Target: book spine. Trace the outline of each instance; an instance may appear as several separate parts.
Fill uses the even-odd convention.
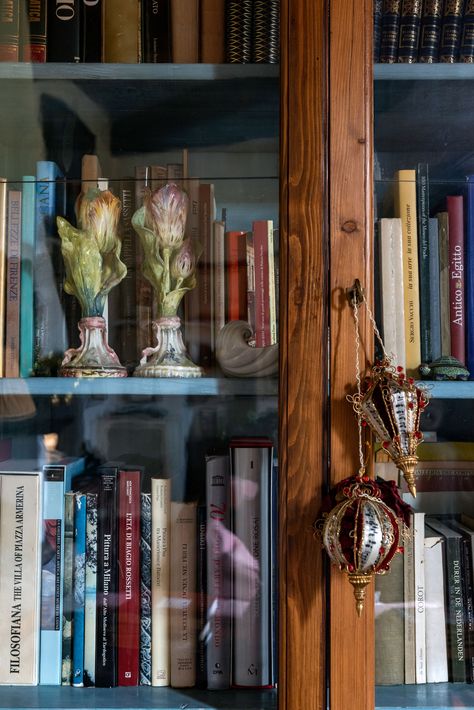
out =
[[[440,45],[441,26],[443,11],[443,0],[432,0],[429,2],[424,2],[421,23],[418,61],[422,63],[437,63]]]
[[[381,42],[382,20],[383,4],[383,0],[374,0],[373,7],[373,62],[377,64],[380,60]]]
[[[78,62],[81,60],[80,41],[80,28],[81,0],[69,0],[66,2],[53,2],[47,3],[47,62]]]
[[[441,212],[436,215],[438,222],[440,273],[440,305],[441,327],[441,341],[442,355],[451,356],[451,339],[450,316],[450,304],[449,285],[450,281],[449,274],[449,225],[447,212]]]
[[[73,661],[72,686],[79,687],[84,687],[84,641],[85,619],[85,564],[86,542],[86,494],[75,493],[75,521],[74,544],[74,568],[73,581],[74,597],[73,630]]]
[[[152,522],[151,493],[141,493],[141,518],[140,522],[141,526],[140,547],[141,558],[140,575],[140,685],[151,685],[151,528]]]
[[[252,0],[226,0],[225,15],[225,55],[227,63],[250,63],[252,56]]]
[[[199,60],[199,4],[198,0],[173,0],[171,7],[172,49],[173,63],[197,63]]]
[[[109,467],[100,470],[101,476],[98,503],[98,548],[97,571],[97,612],[96,635],[96,687],[113,687],[117,685],[116,668],[117,639],[116,622],[117,568],[117,536],[116,525],[117,503],[117,470]]]
[[[170,510],[171,540],[170,558],[173,562],[170,572],[170,588],[171,598],[175,600],[171,607],[170,614],[170,679],[172,687],[181,688],[194,687],[196,679],[196,536],[197,506],[195,502],[185,503],[172,502]]]
[[[151,63],[172,62],[172,46],[171,15],[170,0],[142,0],[141,10],[142,28],[142,56],[144,62]]]
[[[463,599],[461,569],[461,545],[460,538],[447,538],[446,543],[446,576],[448,607],[448,659],[450,667],[450,679],[454,682],[462,682],[466,681],[465,655],[464,599]]]
[[[102,61],[109,63],[138,63],[140,59],[140,5],[139,0],[103,0],[103,13],[102,24],[103,28],[102,45]]]
[[[257,347],[264,347],[276,343],[276,312],[273,252],[273,242],[272,238],[273,224],[268,220],[257,220],[253,224],[254,265],[255,269],[255,305],[256,323],[255,338]]]
[[[243,547],[241,551],[234,549],[232,568],[233,631],[232,640],[232,685],[248,687],[269,687],[272,682],[272,639],[271,626],[272,622],[271,597],[271,474],[272,446],[262,447],[235,446],[231,442],[231,472],[233,481],[232,518],[232,530],[236,538]],[[253,497],[249,497],[243,492],[248,482],[252,482]],[[242,555],[244,550],[250,555],[245,569],[242,564]]]
[[[64,499],[65,471],[63,466],[44,466],[43,473],[43,531],[42,554],[41,625],[40,643],[41,647],[40,666],[40,685],[61,685],[62,637],[64,554]]]
[[[246,236],[246,261],[247,283],[247,320],[253,334],[253,342],[255,343],[256,322],[255,303],[255,262],[254,241],[252,232],[248,232]]]
[[[35,245],[35,195],[36,189],[34,176],[23,176],[21,223],[21,251],[22,255],[21,264],[20,293],[20,377],[24,378],[32,375],[33,368],[34,327],[33,320],[34,307],[33,296],[33,264]]]
[[[195,362],[199,362],[200,358],[200,345],[199,304],[200,300],[199,291],[199,285],[197,287],[188,292],[184,300],[185,320],[185,339],[187,348],[191,358]],[[194,245],[200,240],[200,195],[199,180],[195,179],[187,179],[187,189],[189,201],[188,215],[185,230],[185,235]],[[198,262],[197,271],[200,271],[199,260]]]
[[[414,571],[414,543],[413,530],[414,522],[412,513],[410,521],[410,529],[404,544],[404,603],[405,607],[404,624],[405,672],[405,684],[412,684],[416,683],[415,633],[415,626]]]
[[[204,63],[223,63],[225,56],[224,37],[225,15],[225,0],[201,0],[200,9],[200,61]]]
[[[170,550],[169,545],[170,515],[170,481],[165,479],[154,479],[151,484],[152,518],[152,536],[151,545],[152,567],[152,680],[152,686],[167,686],[170,682],[169,629],[170,631],[169,614],[170,571]]]
[[[215,342],[220,331],[224,327],[226,320],[226,287],[225,282],[226,278],[225,261],[225,222],[216,220],[213,225],[214,241],[214,258],[213,262],[214,276],[214,336]]]
[[[474,63],[474,0],[465,0],[464,14],[463,18],[460,48],[459,61],[465,63]]]
[[[467,537],[463,536],[462,543],[462,572],[463,594],[465,601],[464,609],[465,621],[466,679],[468,683],[474,683],[474,595],[472,562],[471,545],[471,541]]]
[[[465,285],[465,261],[464,238],[464,200],[462,196],[447,196],[447,206],[449,225],[449,283],[450,305],[451,354],[464,364],[466,360],[466,351],[465,342],[466,338]]]
[[[440,300],[440,274],[438,222],[437,218],[429,218],[428,224],[429,232],[429,268],[430,278],[428,287],[429,291],[430,322],[431,324],[431,354],[433,361],[441,356],[441,323]]]
[[[459,54],[464,0],[450,0],[445,3],[442,22],[440,44],[439,62],[452,63],[457,61]]]
[[[384,342],[387,352],[393,355],[395,363],[405,369],[405,331],[403,319],[403,257],[401,220],[397,218],[384,218],[379,221],[378,237],[379,241],[379,266],[381,299],[381,310],[380,317],[382,325]]]
[[[398,62],[405,63],[412,63],[417,61],[419,39],[422,7],[422,0],[402,0],[399,32],[398,55]]]
[[[20,299],[21,277],[21,205],[22,195],[20,190],[8,190],[7,257],[7,280],[5,358],[5,377],[19,377],[20,367]]]
[[[252,62],[257,63],[268,63],[275,64],[279,62],[279,0],[254,0],[253,5],[252,32]]]
[[[432,362],[432,328],[430,306],[430,284],[432,275],[430,269],[429,214],[429,188],[428,165],[420,162],[417,167],[417,207],[418,229],[418,247],[420,310],[420,332],[421,362]]]
[[[140,471],[130,471],[124,470],[119,473],[119,597],[118,620],[118,686],[137,686],[139,682],[140,615],[140,569],[139,565],[140,545]]]
[[[103,0],[80,0],[81,4],[81,34],[80,38],[81,50],[81,62],[102,62],[102,17],[103,13],[102,4]]]
[[[417,684],[421,684],[426,683],[426,618],[424,558],[424,546],[425,514],[421,512],[415,512],[413,516],[413,552],[414,574],[414,618],[415,662],[415,679]]]
[[[396,175],[395,196],[396,216],[402,219],[403,258],[404,294],[405,328],[406,361],[407,373],[412,374],[416,373],[421,361],[420,334],[418,258],[417,235],[416,178],[415,170],[399,170]]]
[[[46,0],[26,0],[26,7],[20,17],[20,30],[21,60],[25,62],[45,63],[46,59],[47,36],[46,13]]]
[[[1,0],[0,5],[0,61],[18,61],[19,57],[19,0]]]
[[[383,0],[382,19],[381,38],[380,61],[383,63],[393,63],[397,61],[397,54],[400,19],[401,0]]]
[[[375,580],[375,682],[378,685],[404,685],[404,619],[399,610],[403,607],[403,555],[396,554],[390,564],[390,575],[376,575]]]
[[[278,340],[277,335],[277,301],[276,286],[275,263],[274,240],[274,235],[273,222],[268,220],[268,286],[270,334],[270,344],[276,344]]]
[[[466,360],[466,365],[470,373],[470,379],[474,379],[474,175],[467,175],[466,205],[466,238],[465,242],[466,258]]]
[[[425,537],[424,546],[425,589],[426,615],[426,651],[427,683],[442,682],[448,682],[448,668],[446,638],[446,622],[444,584],[443,555],[444,539],[440,536],[434,537]]]
[[[86,496],[86,542],[85,565],[85,617],[84,640],[84,686],[90,687],[95,685],[96,649],[97,590],[97,529],[98,507],[98,493],[88,492]]]
[[[213,255],[212,228],[215,218],[214,184],[200,184],[200,241],[203,251],[197,267],[198,275],[199,315],[200,345],[200,356],[198,364],[208,368],[213,361],[214,343],[214,331],[213,322],[214,304],[213,281]]]
[[[226,321],[241,320],[245,321],[247,316],[247,255],[246,232],[242,231],[229,231],[226,235],[226,264],[227,286],[227,310]]]
[[[64,505],[64,564],[63,587],[63,609],[62,632],[62,651],[61,684],[69,686],[72,681],[72,633],[74,600],[73,585],[74,541],[74,494],[66,491]]]
[[[35,254],[34,275],[35,326],[34,367],[36,376],[48,376],[55,375],[58,367],[63,358],[67,344],[66,337],[66,326],[62,303],[64,297],[63,292],[64,266],[60,246],[60,241],[55,223],[56,215],[64,213],[64,184],[61,172],[53,161],[38,161],[36,176]]]
[[[3,642],[0,646],[0,685],[37,685],[39,678],[40,591],[41,577],[41,538],[40,534],[41,504],[40,477],[36,475],[5,474],[0,477],[1,496],[0,501],[0,567],[2,571],[0,587],[0,608],[4,611],[0,616],[0,631]]]
[[[207,528],[206,515],[207,513],[205,505],[199,505],[197,512],[197,598],[196,621],[196,686],[202,688],[207,688],[207,662],[206,645],[207,601]]]
[[[6,228],[7,226],[7,183],[6,178],[0,178],[0,377],[5,377],[5,351],[4,347],[5,325],[5,312],[6,276],[7,254]]]
[[[230,617],[231,587],[230,570],[224,566],[224,542],[230,531],[230,476],[228,456],[207,456],[206,461],[206,496],[207,518],[207,578],[209,639],[207,645],[207,687],[212,690],[229,688],[231,676],[231,636]]]

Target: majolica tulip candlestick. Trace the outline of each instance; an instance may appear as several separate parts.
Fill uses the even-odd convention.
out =
[[[66,269],[65,291],[78,299],[81,305],[82,317],[78,325],[80,333],[80,348],[66,350],[59,375],[69,377],[127,377],[126,368],[122,366],[114,350],[108,345],[105,320],[103,316],[107,295],[125,276],[127,272],[126,266],[120,261],[121,242],[117,233],[121,207],[120,201],[110,192],[91,188],[81,199],[79,204],[78,227],[73,227],[65,218],[57,217],[58,230],[61,238],[61,249]]]
[[[170,183],[159,189],[145,192],[144,205],[133,214],[132,225],[140,238],[144,252],[143,273],[155,291],[158,307],[158,318],[152,323],[157,340],[157,346],[145,348],[139,365],[134,372],[134,376],[149,377],[172,377],[193,378],[202,376],[202,368],[194,364],[190,358],[183,343],[180,327],[182,322],[177,314],[179,305],[185,293],[196,286],[195,268],[199,254],[196,250],[197,245],[184,238],[184,234],[188,207],[188,197],[177,185]]]

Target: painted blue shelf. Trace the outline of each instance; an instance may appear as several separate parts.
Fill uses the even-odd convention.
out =
[[[2,687],[0,691],[0,708],[15,708],[15,710],[88,710],[92,708],[99,710],[140,710],[145,709],[166,710],[277,710],[277,694],[275,690],[263,691],[239,690],[220,691],[180,690],[168,688],[152,688],[148,687],[103,689],[91,688],[80,689],[55,687]]]
[[[210,396],[238,395],[247,396],[272,396],[278,394],[278,380],[274,378],[260,378],[244,379],[217,377],[206,377],[193,379],[167,378],[77,378],[33,378],[23,379],[0,379],[0,395],[14,395],[29,394],[34,396],[43,395],[102,395]]]
[[[375,704],[376,710],[467,710],[474,710],[474,686],[465,684],[441,683],[431,683],[420,685],[382,686],[376,687],[376,700]]]
[[[381,80],[422,81],[431,80],[435,81],[448,80],[470,80],[474,79],[474,65],[461,63],[449,64],[440,63],[432,64],[418,64],[375,64],[373,73],[375,81]]]
[[[426,381],[419,381],[417,384],[427,389],[432,398],[441,399],[474,399],[474,381],[443,381],[437,382],[424,380]]]

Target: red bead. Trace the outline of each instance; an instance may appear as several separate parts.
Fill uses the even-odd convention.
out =
[[[362,426],[365,427],[367,426],[367,422],[364,420],[362,420],[361,423]]]
[[[380,550],[380,554],[384,554],[385,552],[385,548],[382,546],[381,545],[379,552]]]
[[[385,441],[384,443],[383,441],[383,445],[382,443],[383,448],[387,449],[389,446],[389,442]]]
[[[355,571],[354,570],[354,566],[351,564],[348,565],[348,570],[351,572]]]
[[[370,480],[369,476],[365,475],[362,478],[363,481],[366,482],[370,481]]]
[[[408,383],[412,385],[413,383],[414,385],[414,378],[410,377],[408,379]]]
[[[402,382],[405,378],[405,376],[402,372],[399,376],[399,380]]]
[[[396,367],[397,372],[402,373],[403,371],[403,367],[401,366],[397,366],[397,369]]]
[[[414,408],[414,406],[412,402],[409,402],[408,404],[408,408],[411,410],[415,409]]]
[[[421,439],[422,437],[422,433],[418,431],[416,431],[415,434],[414,434],[417,439]]]

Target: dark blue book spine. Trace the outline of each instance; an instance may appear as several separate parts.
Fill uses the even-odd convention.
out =
[[[89,491],[86,495],[86,547],[85,570],[85,621],[84,644],[84,686],[89,687],[95,685],[96,643],[97,588],[97,506],[98,494]]]
[[[74,557],[74,575],[73,579],[74,601],[73,628],[73,662],[72,685],[78,687],[83,687],[84,683],[84,634],[85,612],[85,564],[86,542],[86,494],[75,494],[75,501]]]
[[[441,321],[440,298],[440,273],[439,250],[439,243],[438,220],[435,218],[429,218],[429,271],[430,275],[429,286],[430,319],[431,335],[431,351],[432,359],[435,360],[440,357],[442,353],[441,344]]]
[[[140,685],[151,685],[151,493],[141,493],[141,516],[140,525],[141,529],[140,544],[140,665],[139,669]]]
[[[196,654],[197,658],[196,667],[196,686],[203,688],[207,688],[207,654],[206,650],[207,640],[206,636],[207,614],[207,513],[205,505],[199,505],[197,512],[197,596],[197,604],[196,615],[197,645]]]
[[[474,379],[474,174],[467,176],[467,198],[466,196],[467,210],[466,249],[466,340],[467,359],[465,364],[470,373],[470,380]]]
[[[417,167],[416,183],[417,193],[418,243],[419,276],[420,282],[420,320],[421,354],[422,362],[432,362],[431,330],[431,318],[429,298],[430,268],[429,239],[429,188],[428,165],[420,162]]]
[[[80,47],[80,26],[81,4],[83,0],[69,0],[63,3],[55,2],[47,2],[47,62],[78,62],[81,60]]]
[[[422,5],[422,0],[402,0],[399,34],[398,51],[398,62],[405,63],[412,63],[417,61],[419,40]]]
[[[380,61],[381,40],[382,26],[382,22],[383,0],[374,0],[373,11],[374,18],[373,47],[373,61],[376,63]]]
[[[80,11],[80,30],[81,62],[93,62],[98,63],[102,61],[102,6],[103,0],[79,0],[82,4]]]
[[[464,11],[460,48],[460,52],[459,61],[465,63],[474,63],[474,0],[466,0]]]
[[[437,63],[440,45],[441,27],[443,11],[443,0],[431,0],[424,3],[421,21],[419,48],[419,56],[418,58],[420,63]]]
[[[114,467],[100,467],[100,482],[98,504],[98,553],[97,586],[96,663],[96,687],[115,687],[117,683],[117,605],[118,577],[117,510],[117,482],[118,470]]]
[[[400,20],[401,0],[383,0],[381,39],[380,62],[385,63],[393,63],[397,61],[398,41]]]
[[[447,0],[445,4],[442,23],[440,45],[439,61],[446,63],[455,63],[458,59],[460,47],[463,13],[464,0]]]

